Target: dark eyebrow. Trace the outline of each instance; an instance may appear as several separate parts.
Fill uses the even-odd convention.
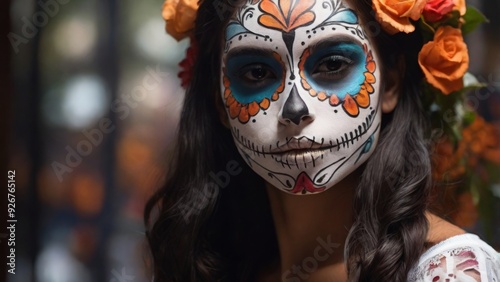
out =
[[[362,47],[362,45],[360,41],[356,39],[351,36],[342,35],[338,35],[338,36],[326,38],[314,43],[309,46],[309,49],[311,54],[318,50],[320,50],[329,47],[342,44],[343,43],[349,43],[359,45],[357,46]]]
[[[226,60],[228,60],[234,57],[240,56],[242,55],[251,56],[272,57],[273,57],[273,51],[267,49],[263,49],[252,47],[237,47],[235,48],[230,50],[226,56]]]

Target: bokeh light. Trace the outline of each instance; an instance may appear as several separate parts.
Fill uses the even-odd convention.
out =
[[[52,34],[52,41],[55,49],[59,55],[66,59],[79,60],[89,60],[88,56],[94,48],[96,46],[98,33],[97,30],[96,21],[89,18],[77,17],[69,18],[63,21],[59,22],[55,30]]]
[[[95,76],[79,76],[69,81],[64,91],[64,95],[61,102],[62,110],[62,118],[68,127],[76,129],[81,129],[89,126],[104,115],[107,111],[109,103],[109,98],[106,92],[104,84],[101,79]]]

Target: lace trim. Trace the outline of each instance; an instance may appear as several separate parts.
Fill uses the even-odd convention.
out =
[[[408,281],[412,282],[419,281],[431,281],[435,282],[440,281],[469,281],[473,282],[480,281],[497,281],[500,274],[500,255],[475,235],[471,234],[462,234],[447,239],[432,247],[423,254],[419,263],[409,274]],[[432,256],[432,254],[448,245],[452,245],[450,249],[446,249]],[[453,245],[461,245],[459,244],[468,246],[458,246],[453,249]],[[485,249],[480,245],[485,244]]]

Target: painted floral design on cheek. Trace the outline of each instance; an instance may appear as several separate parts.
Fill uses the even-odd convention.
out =
[[[328,100],[331,106],[335,107],[341,105],[344,111],[351,117],[357,117],[359,114],[359,108],[368,108],[370,105],[370,94],[374,94],[374,89],[373,85],[376,81],[375,75],[376,65],[371,50],[368,50],[367,44],[363,44],[363,51],[366,57],[364,65],[364,70],[363,74],[359,73],[354,73],[359,70],[354,70],[352,76],[355,78],[350,78],[351,81],[344,82],[340,91],[333,85],[337,82],[331,82],[332,85],[322,85],[320,86],[314,82],[307,70],[308,68],[307,64],[311,56],[311,51],[309,48],[305,49],[300,59],[299,66],[302,87],[313,97],[317,97],[321,101]],[[361,83],[356,84],[356,81],[361,81]],[[353,85],[348,85],[346,88],[346,84],[355,84]]]
[[[277,63],[279,65],[275,67],[281,69],[275,72],[282,77],[271,78],[267,78],[272,81],[268,83],[263,87],[255,86],[260,82],[255,82],[250,85],[243,83],[237,75],[244,75],[241,70],[234,70],[235,67],[231,66],[231,61],[228,65],[225,61],[225,66],[229,66],[229,70],[224,66],[223,71],[224,101],[229,113],[230,118],[234,119],[238,118],[241,123],[247,123],[250,119],[250,117],[257,115],[261,109],[266,110],[268,109],[272,101],[278,100],[279,94],[283,92],[285,85],[285,78],[286,72],[283,71],[285,67],[278,53],[274,52],[272,53],[273,63]],[[247,71],[252,71],[257,69],[250,69]],[[271,70],[263,70],[267,71]]]

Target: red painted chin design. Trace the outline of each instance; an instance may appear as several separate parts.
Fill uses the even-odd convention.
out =
[[[324,191],[326,187],[315,188],[310,177],[304,172],[301,172],[298,177],[294,187],[291,193],[297,194],[301,193],[302,194],[306,194],[307,192],[311,193],[315,193]]]

